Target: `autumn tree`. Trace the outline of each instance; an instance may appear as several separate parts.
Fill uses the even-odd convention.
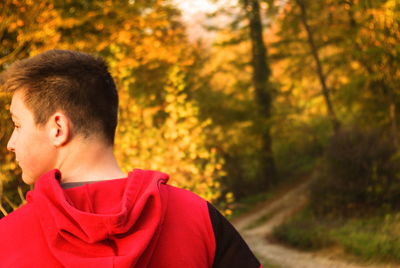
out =
[[[394,89],[397,82],[396,65],[394,54],[398,45],[398,37],[396,29],[398,25],[398,16],[395,11],[399,4],[394,1],[332,1],[328,0],[318,1],[295,0],[286,2],[278,21],[279,26],[276,31],[279,39],[274,45],[275,52],[274,57],[287,60],[285,75],[289,75],[294,83],[298,83],[304,90],[313,91],[317,81],[311,77],[311,73],[318,77],[320,88],[327,88],[330,95],[330,106],[325,93],[320,94],[314,93],[314,97],[324,96],[326,110],[333,123],[335,117],[341,118],[344,124],[352,123],[375,125],[386,124],[391,133],[393,141],[396,145],[397,133],[398,96]],[[382,113],[377,110],[386,111]]]
[[[53,48],[60,38],[55,29],[61,22],[60,18],[54,8],[52,1],[48,0],[38,2],[32,1],[5,0],[0,3],[1,16],[0,17],[0,71],[4,70],[7,65],[17,60],[47,49]],[[25,201],[23,192],[30,188],[17,179],[20,173],[14,160],[14,155],[6,151],[6,145],[12,130],[12,125],[8,110],[9,108],[10,96],[4,94],[0,94],[0,129],[0,209],[3,215],[16,208]]]
[[[319,49],[315,41],[314,32],[309,23],[308,10],[308,4],[307,0],[295,0],[296,3],[300,10],[300,16],[302,24],[306,32],[308,44],[309,44],[311,54],[314,60],[315,64],[316,73],[318,77],[321,87],[322,94],[323,94],[329,116],[333,127],[335,131],[338,131],[340,124],[337,118],[336,113],[333,106],[331,98],[331,90],[328,88],[326,74],[323,68],[322,63],[320,57]]]
[[[224,180],[227,186],[239,197],[268,189],[277,182],[277,173],[273,156],[271,132],[273,104],[274,87],[270,79],[271,71],[269,67],[267,48],[266,48],[264,31],[266,27],[264,14],[266,7],[263,0],[261,8],[257,9],[258,1],[239,1],[238,3],[224,6],[213,14],[209,14],[215,24],[207,25],[208,30],[216,31],[216,37],[213,46],[209,48],[208,59],[204,66],[202,75],[207,79],[206,86],[197,90],[195,96],[199,100],[201,116],[212,118],[212,122],[210,136],[225,159],[225,167],[227,174]]]
[[[386,128],[390,134],[391,139],[394,146],[398,148],[399,142],[398,124],[399,122],[399,105],[400,97],[398,88],[400,84],[400,76],[398,72],[399,61],[395,59],[400,48],[399,41],[400,37],[399,33],[400,17],[398,11],[400,7],[398,1],[386,0],[388,1],[369,1],[367,4],[362,1],[345,1],[341,7],[347,14],[347,31],[344,29],[344,34],[351,34],[352,38],[343,42],[341,48],[349,56],[350,78],[346,88],[351,95],[358,91],[360,98],[351,101],[353,110],[355,105],[359,105],[358,117],[361,123],[366,124],[372,124]]]
[[[248,23],[248,28],[252,50],[251,53],[252,56],[251,65],[253,69],[252,76],[253,85],[255,92],[255,99],[260,117],[264,119],[264,125],[262,128],[262,145],[261,150],[264,173],[265,186],[271,186],[276,183],[277,177],[273,155],[270,129],[270,125],[272,113],[272,94],[273,88],[270,79],[271,72],[267,56],[267,50],[263,38],[263,26],[260,13],[260,4],[258,0],[243,0],[243,9],[245,10]]]
[[[191,101],[185,91],[184,73],[177,65],[169,70],[167,80],[164,86],[165,97],[163,102],[146,109],[142,107],[140,99],[130,98],[122,98],[124,108],[121,112],[121,119],[118,132],[119,136],[116,153],[124,168],[128,170],[137,167],[163,170],[171,175],[171,183],[177,186],[190,189],[209,200],[216,200],[221,196],[220,183],[217,179],[222,176],[222,159],[218,157],[215,149],[211,149],[206,146],[205,128],[211,123],[207,121],[200,121],[198,117],[198,109],[195,102]],[[152,95],[153,100],[157,96]]]
[[[374,206],[379,207],[387,201],[397,202],[397,171],[387,171],[397,165],[396,151],[399,135],[397,130],[399,113],[398,108],[400,98],[398,90],[399,75],[396,54],[399,49],[398,36],[399,18],[398,14],[399,6],[398,1],[333,1],[329,0],[319,1],[296,1],[287,1],[282,11],[276,31],[278,38],[274,45],[274,59],[280,59],[273,64],[283,69],[279,74],[281,81],[286,84],[282,88],[289,89],[289,98],[296,108],[307,104],[308,113],[301,113],[305,122],[322,115],[327,112],[326,104],[322,102],[323,94],[316,92],[322,83],[316,79],[315,66],[316,57],[310,51],[310,33],[305,26],[304,15],[310,28],[323,71],[337,115],[344,127],[344,132],[337,133],[328,144],[319,174],[313,195],[318,197],[315,201],[318,207],[320,200],[331,200],[326,202],[325,212],[330,213],[333,208],[344,211],[352,206],[342,200],[350,200],[356,196],[363,196],[362,200],[374,200]],[[368,209],[371,204],[361,204],[357,210]],[[390,209],[398,208],[390,203]],[[361,181],[366,184],[365,189],[360,183]],[[354,168],[362,172],[355,172]]]
[[[205,119],[199,120],[196,105],[188,96],[192,85],[187,83],[191,68],[194,63],[191,52],[197,50],[186,40],[185,29],[180,20],[180,12],[168,1],[81,1],[77,0],[65,1],[51,0],[39,3],[15,0],[3,2],[4,10],[10,10],[5,18],[10,25],[16,25],[8,43],[11,49],[1,51],[6,56],[15,48],[15,58],[7,58],[7,63],[34,54],[46,49],[55,48],[80,50],[100,55],[107,60],[120,92],[120,118],[116,141],[116,154],[123,169],[138,168],[157,168],[172,174],[171,183],[190,189],[211,200],[219,199],[221,186],[217,178],[223,173],[221,160],[213,148],[205,144],[204,130],[210,122]],[[4,182],[5,189],[2,193],[3,214],[16,208],[21,202],[19,195],[12,183],[18,182],[19,171],[12,159],[12,154],[2,153],[2,170],[10,173],[2,173],[9,180]],[[1,125],[8,124],[7,110],[2,110]],[[29,14],[35,11],[36,5],[40,6],[44,13]],[[2,132],[3,149],[9,135]],[[15,6],[25,6],[19,14]],[[31,35],[39,40],[27,38]],[[20,47],[24,48],[24,53],[20,52]],[[11,201],[9,205],[7,199]]]

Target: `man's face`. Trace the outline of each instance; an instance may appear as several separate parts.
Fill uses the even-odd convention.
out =
[[[35,125],[33,113],[26,107],[24,102],[23,91],[20,90],[15,92],[12,99],[10,110],[15,127],[11,137],[7,145],[7,149],[15,153],[16,160],[22,171],[22,178],[25,183],[32,184],[44,173],[54,168],[55,164],[55,155],[54,146],[52,146],[50,136],[48,131],[46,125],[39,127]]]

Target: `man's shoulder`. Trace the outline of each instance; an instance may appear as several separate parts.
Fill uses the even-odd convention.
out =
[[[8,263],[7,260],[14,264],[16,257],[14,256],[20,256],[20,254],[24,253],[28,250],[32,249],[33,243],[28,243],[31,241],[37,241],[35,234],[37,235],[38,231],[37,228],[37,224],[35,221],[34,212],[31,204],[26,204],[17,209],[1,219],[0,222],[0,235],[2,242],[0,245],[0,259],[2,259],[2,262]],[[15,250],[19,250],[19,254],[13,256],[13,252],[15,252]]]
[[[207,207],[208,202],[202,197],[186,189],[179,188],[174,186],[167,185],[168,193],[168,203],[167,207],[169,212],[175,215],[178,213],[179,214],[185,215],[185,217],[198,219],[203,218],[203,220],[209,221],[209,216],[208,205]]]
[[[1,219],[0,220],[0,235],[1,239],[0,248],[0,259],[1,267],[60,267],[48,251],[46,242],[43,236],[43,230],[42,230],[32,203],[27,203]]]
[[[204,205],[206,205],[207,201],[202,197],[197,194],[186,189],[170,185],[166,185],[166,186],[168,190],[168,199],[187,203],[191,204],[196,203]]]
[[[0,219],[0,234],[7,234],[8,233],[13,230],[19,230],[28,228],[34,220],[35,218],[34,212],[31,204],[29,203],[23,205],[6,216]],[[0,235],[0,238],[4,236]]]

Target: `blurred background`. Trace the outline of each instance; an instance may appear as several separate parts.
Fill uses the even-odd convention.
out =
[[[309,181],[307,202],[273,231],[275,241],[308,250],[338,247],[365,260],[400,262],[400,155],[399,151],[400,79],[400,0],[156,0],[2,0],[0,5],[0,72],[13,62],[53,48],[79,50],[102,56],[108,63],[119,89],[120,107],[115,151],[118,160],[125,171],[136,168],[161,170],[171,175],[171,184],[192,190],[212,202],[230,219],[241,217],[257,203],[284,195],[285,190]],[[6,215],[24,203],[26,191],[31,189],[20,180],[20,171],[6,145],[13,128],[9,113],[10,96],[2,94],[0,100],[0,216]]]

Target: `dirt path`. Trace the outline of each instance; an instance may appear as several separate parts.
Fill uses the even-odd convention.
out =
[[[384,265],[367,265],[361,266],[360,264],[350,263],[329,257],[327,254],[303,252],[287,248],[281,245],[271,243],[265,238],[272,232],[273,228],[281,223],[289,216],[303,207],[307,202],[308,190],[311,180],[308,180],[285,194],[254,212],[233,222],[235,226],[239,231],[250,247],[262,262],[272,263],[274,267],[291,268],[383,268],[391,268],[396,266]],[[260,218],[264,218],[266,220],[260,223]]]

